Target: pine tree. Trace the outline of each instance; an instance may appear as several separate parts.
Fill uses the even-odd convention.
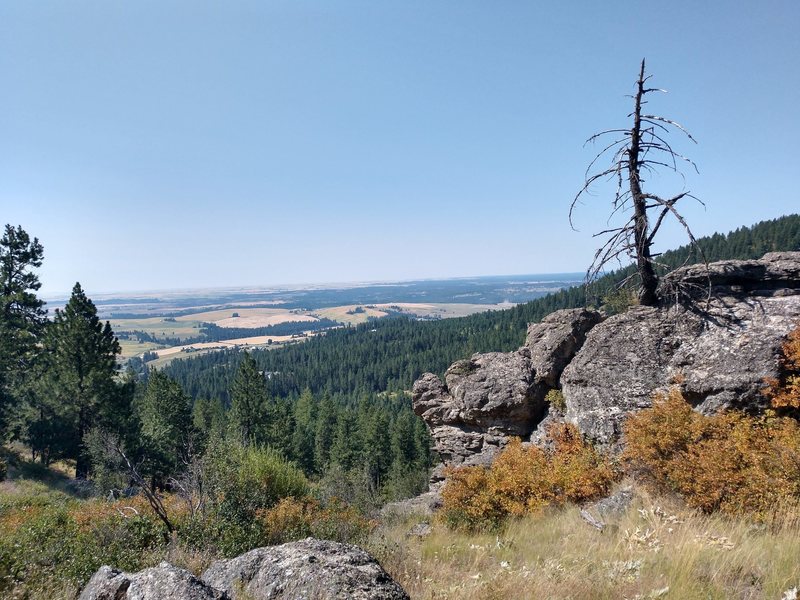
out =
[[[315,469],[320,473],[324,472],[329,463],[330,457],[330,451],[336,426],[338,414],[337,408],[328,394],[326,392],[320,402],[317,415],[315,431],[314,448],[314,461]]]
[[[162,373],[154,370],[149,373],[146,390],[137,406],[141,426],[142,448],[147,459],[145,472],[151,477],[151,485],[153,489],[163,486],[167,478],[177,472],[183,462],[188,461],[194,439],[190,404],[190,400],[179,384]]]
[[[392,440],[393,470],[403,472],[407,471],[413,467],[417,458],[417,445],[415,440],[414,415],[410,411],[406,410],[399,413],[394,422],[392,430]]]
[[[372,411],[369,419],[366,423],[363,435],[363,442],[362,459],[372,483],[377,486],[382,483],[389,471],[392,461],[392,452],[389,420],[384,410],[377,409]]]
[[[359,454],[359,442],[357,431],[356,417],[352,410],[346,409],[340,411],[337,419],[330,450],[330,454],[329,458],[330,462],[339,466],[346,472],[356,466],[357,461]]]
[[[47,329],[44,344],[46,358],[43,362],[43,370],[39,388],[39,398],[58,418],[58,427],[64,428],[64,442],[66,447],[60,449],[62,455],[76,460],[76,477],[85,478],[89,472],[89,458],[83,447],[83,438],[92,426],[111,426],[120,416],[120,404],[124,402],[124,394],[115,380],[118,368],[116,358],[120,351],[120,346],[108,322],[103,325],[97,315],[96,307],[83,291],[80,284],[76,282],[69,301],[63,310],[56,310],[53,322]]]
[[[219,398],[212,400],[202,398],[195,401],[192,410],[192,418],[193,426],[196,431],[203,446],[206,446],[210,440],[223,438],[227,428],[227,413],[224,406]]]
[[[28,234],[19,226],[6,225],[0,244],[0,443],[4,440],[5,430],[12,406],[21,396],[20,388],[25,382],[25,377],[38,353],[38,346],[45,323],[44,302],[34,295],[41,287],[38,276],[31,270],[42,266],[43,248],[36,237],[32,241]]]
[[[293,412],[290,404],[288,400],[279,398],[274,400],[269,404],[268,417],[268,426],[265,444],[280,452],[286,459],[291,459],[295,425]]]
[[[269,399],[264,378],[250,353],[245,353],[233,381],[231,392],[230,426],[240,440],[245,444],[266,444],[270,424],[269,420],[270,414]]]
[[[301,394],[294,407],[294,428],[292,438],[291,457],[306,474],[312,473],[314,469],[314,454],[316,423],[315,399],[307,387]]]

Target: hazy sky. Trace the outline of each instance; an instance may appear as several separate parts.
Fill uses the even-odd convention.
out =
[[[625,126],[639,61],[646,56],[654,85],[670,91],[652,101],[651,109],[682,122],[698,140],[697,146],[675,137],[678,148],[694,157],[701,174],[687,173],[686,184],[708,207],[685,206],[697,235],[727,230],[798,210],[800,71],[800,2],[661,1],[553,2],[438,0],[403,1],[113,2],[4,0],[0,14],[0,221],[21,225],[45,245],[45,263],[40,272],[45,294],[66,290],[78,279],[90,293],[103,291],[579,271],[592,260],[595,230],[605,227],[609,201],[604,189],[578,212],[576,233],[567,222],[568,207],[595,152],[582,141],[598,129]],[[684,185],[666,176],[650,183],[666,193]],[[664,247],[684,243],[673,228],[662,237]]]

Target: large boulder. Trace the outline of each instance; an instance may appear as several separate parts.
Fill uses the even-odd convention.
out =
[[[449,367],[445,374],[447,390],[452,399],[450,405],[453,412],[447,414],[450,418],[454,417],[463,424],[484,429],[494,429],[510,435],[520,435],[530,430],[530,421],[540,417],[544,407],[542,390],[536,385],[529,349],[524,348],[516,352],[476,354],[467,360],[458,361]]]
[[[226,600],[230,597],[222,591],[206,584],[187,571],[163,562],[157,566],[133,574],[129,574],[106,566],[101,567],[93,576],[82,591],[79,600]]]
[[[456,362],[445,373],[445,384],[437,375],[426,373],[414,383],[412,405],[416,414],[420,415],[429,426],[437,452],[442,459],[444,466],[457,466],[489,463],[512,436],[525,436],[544,413],[544,388],[535,383],[529,350],[524,349],[519,352],[478,354],[469,359]],[[443,469],[436,469],[431,480],[438,481],[443,477]]]
[[[699,411],[707,414],[733,407],[758,413],[765,408],[766,400],[762,393],[765,379],[778,377],[781,344],[787,333],[800,322],[800,252],[768,253],[763,259],[750,261],[724,261],[704,267],[697,265],[677,270],[665,278],[661,289],[674,291],[677,303],[664,308],[636,307],[608,319],[590,331],[582,348],[564,371],[561,379],[566,405],[566,419],[574,423],[592,440],[604,444],[618,441],[626,415],[652,405],[654,395],[675,385]]]
[[[407,594],[368,553],[355,546],[310,538],[301,541],[253,550],[233,559],[215,561],[202,576],[203,581],[212,586],[226,591],[232,599],[246,600],[303,600],[307,599],[324,600],[342,599],[363,600],[408,600]]]
[[[660,284],[660,294],[668,299],[671,294],[677,297],[700,299],[706,296],[717,297],[733,296],[741,298],[747,296],[756,297],[793,295],[800,290],[800,252],[771,252],[756,260],[728,260],[711,263],[707,267],[702,264],[692,265],[675,270],[664,277]]]

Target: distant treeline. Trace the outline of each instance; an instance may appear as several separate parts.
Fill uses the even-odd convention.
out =
[[[618,284],[633,272],[632,267],[607,274],[591,285],[571,287],[507,310],[480,313],[466,317],[427,322],[404,319],[379,320],[355,327],[337,329],[298,345],[270,351],[255,351],[254,355],[261,369],[271,373],[270,385],[272,393],[278,396],[296,395],[307,387],[316,394],[325,391],[343,394],[370,392],[408,390],[415,379],[425,371],[442,373],[452,362],[476,352],[510,351],[523,344],[527,323],[540,321],[544,316],[558,309],[603,305],[615,294]],[[800,250],[800,215],[792,215],[740,228],[728,234],[717,234],[699,239],[698,243],[709,261],[758,258],[768,251]],[[165,369],[193,397],[223,397],[226,402],[231,376],[241,359],[238,351],[225,351],[174,361]],[[699,260],[696,251],[685,245],[658,258],[666,270]]]
[[[203,341],[217,341],[260,336],[283,336],[298,335],[307,331],[315,331],[342,326],[339,322],[325,318],[312,321],[291,321],[268,326],[251,328],[221,327],[212,323],[202,323],[200,330],[205,337]]]
[[[316,331],[341,326],[339,322],[328,319],[321,319],[313,321],[298,321],[286,322],[268,326],[252,328],[221,327],[213,323],[204,323],[199,327],[200,335],[184,338],[169,336],[156,336],[144,331],[139,330],[121,331],[115,333],[119,339],[128,339],[135,338],[142,342],[148,342],[173,346],[207,342],[213,342],[260,336],[285,336],[298,335],[308,331]]]

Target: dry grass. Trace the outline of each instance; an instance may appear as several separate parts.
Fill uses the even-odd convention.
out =
[[[232,308],[204,312],[181,316],[175,319],[179,322],[210,322],[222,327],[254,328],[280,324],[286,322],[296,322],[317,321],[315,317],[304,314],[298,314],[287,309],[279,308]],[[239,317],[232,317],[235,312]]]
[[[421,539],[407,535],[410,522],[383,528],[371,537],[370,549],[414,599],[451,599],[467,600],[548,598],[553,599],[616,599],[677,598],[741,599],[780,598],[785,591],[800,584],[800,528],[794,519],[770,528],[720,516],[705,516],[687,509],[677,502],[638,493],[636,501],[625,513],[607,521],[607,527],[602,533],[583,521],[576,506],[553,510],[511,522],[500,535],[456,533],[437,523],[429,537]]]

